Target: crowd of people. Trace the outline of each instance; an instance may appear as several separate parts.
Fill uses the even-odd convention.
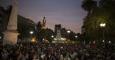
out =
[[[79,46],[76,44],[32,44],[34,45],[28,44],[30,45],[24,44],[26,45],[20,45],[10,46],[8,45],[3,47],[0,52],[0,60],[115,60],[115,52],[106,50],[107,49],[92,48],[94,49],[90,48],[86,48],[81,46]]]

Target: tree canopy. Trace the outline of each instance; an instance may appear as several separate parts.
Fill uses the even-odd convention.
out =
[[[114,39],[115,33],[114,35],[115,31],[115,23],[114,25],[115,21],[115,1],[113,0],[98,0],[100,1],[92,0],[83,0],[82,7],[84,10],[88,12],[87,16],[84,18],[83,27],[84,30],[85,28],[85,36],[87,40],[102,40],[102,35],[104,30],[104,34],[107,41],[108,40],[114,41],[115,37]],[[100,25],[101,23],[105,23],[106,24],[105,28],[101,28]]]

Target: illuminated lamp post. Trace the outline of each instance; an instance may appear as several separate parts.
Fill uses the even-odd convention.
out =
[[[102,28],[104,28],[106,27],[106,23],[101,23],[100,26]],[[102,38],[103,38],[102,42],[104,43],[105,41],[104,30],[104,29],[103,30],[103,34]]]
[[[103,38],[102,42],[104,43],[104,48],[105,46],[105,37],[104,32],[105,34],[104,29],[106,27],[106,23],[100,23],[100,27],[103,28],[102,32],[103,30],[102,35],[102,40]]]

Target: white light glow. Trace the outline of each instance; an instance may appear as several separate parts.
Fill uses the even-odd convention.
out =
[[[106,23],[102,23],[101,22],[100,27],[105,27],[106,25]]]
[[[111,41],[108,42],[111,43]]]
[[[30,41],[34,43],[35,42],[36,42],[35,38],[34,38]]]
[[[75,38],[79,37],[77,36],[76,34]]]
[[[35,32],[31,31],[30,30],[30,34],[33,34]]]
[[[67,33],[68,33],[72,32],[68,30]]]
[[[51,37],[54,38],[53,34]]]
[[[101,41],[104,43],[105,41],[106,40]]]

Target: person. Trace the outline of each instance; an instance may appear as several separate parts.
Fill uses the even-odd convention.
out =
[[[28,60],[29,59],[29,55],[26,51],[25,55],[25,59]]]
[[[60,60],[64,60],[64,58],[62,54],[60,54]]]
[[[68,52],[64,58],[64,60],[71,60],[69,53]]]
[[[70,56],[72,60],[75,60],[75,57],[77,54],[75,51],[71,53]]]
[[[33,60],[39,60],[39,57],[36,53],[33,57]]]
[[[20,52],[19,57],[18,55],[17,60],[26,60],[25,56]]]
[[[9,53],[4,49],[3,50],[2,55],[2,59],[5,60],[9,59],[8,58]]]

